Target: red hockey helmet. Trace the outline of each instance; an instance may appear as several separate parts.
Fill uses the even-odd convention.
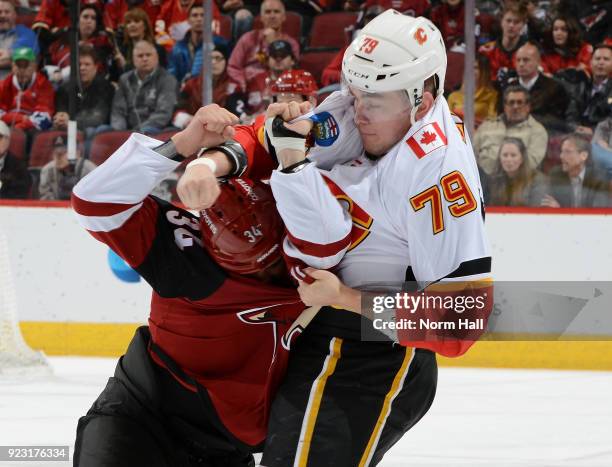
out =
[[[308,97],[315,97],[318,90],[318,87],[316,81],[310,72],[303,70],[289,70],[282,73],[271,86],[270,90],[273,95],[281,93],[290,93],[299,94]]]
[[[265,269],[281,257],[284,226],[276,208],[271,189],[265,183],[237,178],[222,184],[220,196],[212,207],[201,212],[200,225],[204,247],[220,266],[229,271],[241,274],[251,274]]]

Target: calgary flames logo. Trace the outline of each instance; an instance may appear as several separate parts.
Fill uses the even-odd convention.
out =
[[[420,44],[418,45],[423,45],[427,40],[427,35],[425,34],[425,30],[422,28],[418,28],[414,34],[414,39]]]
[[[362,208],[349,197],[337,184],[327,177],[323,176],[325,181],[333,195],[342,203],[347,211],[351,214],[353,225],[351,232],[351,244],[348,250],[349,252],[355,248],[369,236],[373,222],[373,218]]]

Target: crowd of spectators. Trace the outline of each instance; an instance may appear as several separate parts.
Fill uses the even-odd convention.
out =
[[[186,126],[202,102],[203,77],[212,76],[214,102],[237,114],[245,124],[254,120],[281,92],[283,74],[304,68],[315,76],[309,90],[320,88],[319,99],[339,87],[342,54],[350,41],[366,23],[386,9],[393,8],[408,15],[429,17],[442,32],[449,53],[449,77],[445,91],[451,111],[462,118],[464,110],[464,88],[461,82],[466,14],[474,15],[477,50],[474,69],[476,130],[471,137],[488,205],[559,207],[611,207],[612,171],[612,0],[476,0],[476,11],[465,13],[464,0],[263,0],[213,0],[214,47],[210,71],[203,67],[204,8],[199,0],[81,0],[78,24],[79,46],[76,120],[80,136],[76,160],[66,158],[66,133],[69,119],[70,67],[69,13],[67,0],[0,0],[0,198],[68,199],[71,185],[105,159],[99,155],[99,141],[126,138],[130,131],[166,136]],[[334,36],[331,45],[319,39],[320,34]],[[318,21],[326,16],[333,19],[322,28]],[[40,154],[43,139],[47,149],[41,158]]]

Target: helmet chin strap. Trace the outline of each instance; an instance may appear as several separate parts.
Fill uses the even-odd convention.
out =
[[[416,122],[416,114],[418,110],[418,108],[417,106],[413,106],[410,113],[410,119],[411,125],[414,125]]]
[[[422,89],[421,92],[420,96],[415,95],[415,97],[414,101],[410,98],[410,94],[408,94],[412,107],[410,114],[410,118],[411,126],[415,124],[416,122],[416,115],[421,104],[422,104],[424,91]],[[415,93],[417,92],[417,89],[414,89]]]

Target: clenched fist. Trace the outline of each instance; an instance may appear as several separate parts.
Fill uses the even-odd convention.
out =
[[[188,167],[183,175],[180,179],[177,186],[177,193],[182,203],[189,209],[201,211],[210,207],[214,204],[220,193],[220,188],[216,177],[211,168],[205,165],[196,165]]]
[[[209,147],[221,144],[234,136],[234,130],[233,126],[239,123],[238,117],[216,104],[210,104],[198,110],[186,128],[173,136],[172,139],[179,154],[187,157],[197,152],[203,147]]]

